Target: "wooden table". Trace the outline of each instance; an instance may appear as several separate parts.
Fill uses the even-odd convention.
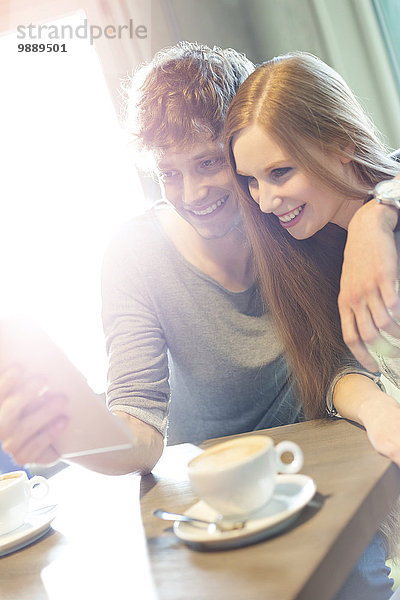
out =
[[[152,517],[152,509],[159,507],[182,512],[195,501],[187,480],[185,467],[188,460],[199,452],[198,447],[187,444],[168,448],[152,474],[142,478],[131,475],[116,477],[103,476],[74,466],[62,471],[52,478],[53,496],[59,504],[59,510],[51,531],[40,541],[22,550],[0,559],[0,600],[137,600],[269,600],[329,600],[334,597],[396,498],[400,493],[400,479],[398,467],[372,449],[363,430],[345,421],[314,421],[267,430],[276,442],[289,438],[301,445],[306,458],[302,472],[313,477],[318,489],[316,499],[321,507],[307,506],[294,524],[279,536],[247,547],[228,551],[200,552],[189,549],[173,535],[170,524]]]

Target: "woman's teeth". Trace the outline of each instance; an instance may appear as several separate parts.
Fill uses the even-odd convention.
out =
[[[215,203],[203,210],[199,211],[192,209],[192,212],[197,216],[201,216],[205,215],[210,214],[213,212],[220,206],[226,202],[228,196],[225,196],[225,197],[219,200]]]
[[[304,205],[296,209],[292,212],[283,216],[279,217],[279,220],[286,223],[289,222],[295,218],[303,209]]]

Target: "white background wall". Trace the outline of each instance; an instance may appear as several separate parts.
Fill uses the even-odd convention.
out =
[[[384,136],[387,143],[394,148],[400,147],[400,98],[376,16],[372,0],[163,0],[152,0],[153,50],[182,39],[235,48],[246,53],[256,64],[279,54],[294,50],[308,51],[317,55],[341,73],[369,112]]]

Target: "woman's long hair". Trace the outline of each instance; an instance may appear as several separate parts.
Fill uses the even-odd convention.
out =
[[[263,297],[277,324],[295,383],[307,417],[316,418],[324,415],[326,394],[333,377],[342,367],[356,362],[343,342],[337,303],[346,232],[338,226],[329,224],[307,240],[296,240],[280,225],[276,216],[262,213],[250,195],[246,178],[236,174],[232,145],[235,134],[256,122],[282,147],[301,169],[317,182],[322,183],[351,199],[366,199],[369,191],[378,181],[394,176],[400,167],[387,156],[387,150],[380,141],[371,122],[342,78],[333,70],[317,58],[307,53],[293,53],[267,62],[258,68],[241,86],[228,111],[225,128],[225,136],[228,158],[235,177],[242,205],[243,219],[252,250]],[[321,155],[349,156],[355,177],[350,182],[342,178],[319,159]]]

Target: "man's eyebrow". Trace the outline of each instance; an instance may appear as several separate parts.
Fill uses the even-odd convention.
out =
[[[196,155],[192,157],[193,162],[194,161],[201,160],[207,158],[213,157],[219,155],[223,155],[223,150],[215,149],[207,151],[203,151]],[[172,170],[174,169],[173,165],[166,160],[167,161],[160,160],[158,167],[164,169],[168,168]]]
[[[223,150],[221,149],[212,149],[214,150],[205,151],[193,157],[194,160],[197,160],[207,158],[211,156],[219,155],[223,155]]]

